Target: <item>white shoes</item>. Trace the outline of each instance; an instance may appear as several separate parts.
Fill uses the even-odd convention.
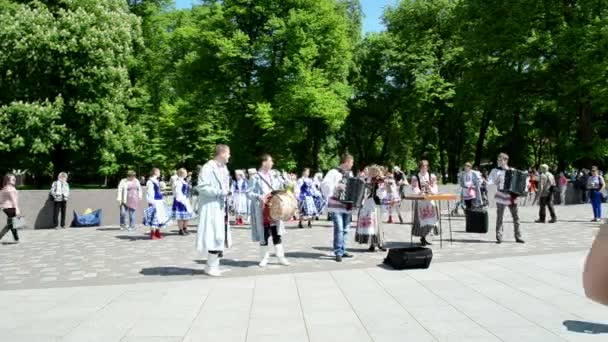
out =
[[[290,266],[290,264],[286,258],[285,258],[283,245],[281,244],[277,244],[279,245],[275,245],[275,249],[277,258],[279,263],[280,264],[284,266]]]
[[[269,257],[268,246],[264,246],[260,245],[260,254],[261,260],[259,264],[259,267],[266,267],[269,261]]]
[[[220,260],[217,254],[208,254],[207,263],[207,264],[204,271],[209,276],[213,277],[217,277],[221,276],[221,272],[219,268],[220,262]]]
[[[290,266],[290,264],[286,258],[285,259],[284,250],[282,244],[278,244],[280,245],[275,245],[275,252],[279,264],[285,266]],[[259,264],[258,263],[259,267],[266,267],[269,261],[270,254],[268,251],[268,246],[260,246],[260,256],[261,260]]]

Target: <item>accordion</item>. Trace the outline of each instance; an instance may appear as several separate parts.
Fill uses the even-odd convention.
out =
[[[357,208],[361,206],[364,198],[365,193],[366,185],[364,180],[357,177],[351,177],[346,180],[346,190],[342,192],[340,198],[340,202],[350,205],[353,207]]]
[[[528,173],[523,171],[512,169],[510,169],[505,171],[504,183],[503,188],[499,191],[509,193],[513,195],[520,196],[525,195],[527,186]]]

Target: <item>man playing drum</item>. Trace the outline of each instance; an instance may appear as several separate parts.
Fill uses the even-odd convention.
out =
[[[271,219],[270,214],[269,202],[274,191],[283,189],[282,183],[279,178],[273,177],[271,172],[273,165],[273,161],[270,155],[266,154],[261,157],[261,169],[252,177],[250,190],[248,194],[251,201],[251,206],[250,210],[251,216],[251,221],[252,241],[260,243],[260,260],[259,267],[265,267],[269,262],[268,241],[271,236],[278,261],[282,265],[289,266],[289,263],[285,257],[284,250],[282,243],[282,236],[285,232],[284,222],[280,220],[275,220]]]

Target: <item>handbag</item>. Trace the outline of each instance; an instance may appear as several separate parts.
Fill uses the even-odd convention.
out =
[[[23,216],[16,216],[11,218],[11,224],[13,229],[20,229],[25,228],[26,224],[25,217]]]

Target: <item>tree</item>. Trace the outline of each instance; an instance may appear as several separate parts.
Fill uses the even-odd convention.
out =
[[[46,139],[52,146],[50,156],[52,172],[56,173],[61,170],[76,170],[86,173],[93,171],[106,175],[114,174],[118,168],[118,155],[135,147],[133,137],[137,135],[140,127],[128,123],[126,105],[132,95],[128,69],[134,46],[141,43],[139,20],[129,13],[126,2],[117,0],[62,0],[46,4],[39,2],[28,2],[20,4],[2,3],[0,22],[6,23],[0,29],[0,106],[13,106],[2,113],[14,115],[26,115],[30,113],[45,115],[53,136],[58,133],[55,127],[63,127],[61,139]],[[19,143],[6,147],[8,153],[19,152]],[[42,163],[35,172],[41,172],[48,167]],[[41,109],[50,106],[48,110]]]

